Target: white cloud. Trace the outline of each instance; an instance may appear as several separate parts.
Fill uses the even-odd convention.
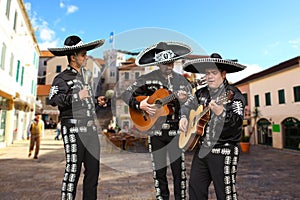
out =
[[[299,39],[289,40],[288,43],[291,44],[292,48],[294,48],[298,49],[300,44],[300,39],[298,38]]]
[[[47,26],[41,26],[39,30],[39,35],[40,39],[44,41],[48,41],[53,40],[55,36],[55,32]]]
[[[57,38],[56,40],[48,41],[46,41],[39,43],[39,46],[40,50],[48,50],[48,48],[53,47],[59,47],[60,42]]]
[[[44,20],[41,18],[39,18],[37,13],[31,11],[31,5],[30,3],[26,3],[25,6],[27,11],[32,25],[36,33],[36,36],[38,40],[40,50],[47,50],[47,48],[52,47],[57,47],[58,43],[59,45],[59,41],[56,37],[56,34],[54,30],[50,28],[48,22]]]
[[[247,68],[239,72],[233,73],[228,73],[227,76],[228,81],[234,83],[247,77],[255,73],[259,72],[263,70],[259,65],[255,64],[246,64]]]
[[[68,7],[67,5],[67,14],[71,14],[75,12],[79,9],[77,6],[73,5],[69,5]]]
[[[66,5],[62,2],[60,2],[59,5],[60,8],[64,8],[65,6]]]

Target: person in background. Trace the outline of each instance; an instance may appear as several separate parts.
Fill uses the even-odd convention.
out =
[[[229,84],[226,78],[226,73],[232,73],[240,71],[247,67],[229,60],[224,60],[219,54],[215,53],[208,58],[195,59],[187,62],[183,65],[183,69],[189,72],[206,74],[207,86],[201,88],[195,92],[193,99],[189,99],[182,107],[181,111],[180,128],[185,133],[190,122],[193,126],[193,120],[188,121],[189,112],[196,109],[200,106],[209,107],[208,118],[204,115],[195,125],[199,127],[205,127],[196,130],[201,136],[192,161],[189,184],[189,196],[191,200],[208,200],[209,185],[213,182],[217,198],[219,200],[237,199],[236,182],[236,178],[237,166],[239,158],[239,148],[238,144],[241,136],[244,112],[245,100],[240,91],[234,86]]]
[[[124,125],[124,126],[118,133],[118,134],[122,135],[126,135],[129,134],[129,129],[128,125]]]
[[[61,131],[61,121],[59,120],[57,124],[56,129],[57,134],[54,139],[57,140],[59,140],[59,138]]]
[[[85,69],[88,60],[87,51],[103,46],[104,40],[99,40],[84,44],[80,37],[72,35],[65,39],[64,47],[60,48],[49,48],[49,51],[56,56],[67,56],[68,64],[67,68],[56,76],[53,81],[49,96],[49,103],[53,106],[58,106],[60,113],[62,135],[64,144],[66,159],[66,163],[64,177],[62,182],[61,199],[75,199],[78,181],[81,173],[82,163],[85,167],[83,182],[83,199],[93,200],[97,199],[97,190],[99,173],[100,145],[98,135],[98,131],[97,120],[95,110],[95,106],[106,106],[104,96],[94,97],[94,93],[90,84],[90,79],[92,75],[89,71]]]
[[[156,191],[156,199],[161,200],[169,200],[170,194],[167,177],[167,155],[169,155],[173,177],[174,193],[175,200],[186,199],[186,181],[184,153],[178,146],[179,132],[178,128],[180,104],[184,102],[189,97],[191,97],[191,86],[185,77],[177,73],[173,70],[175,61],[191,53],[191,48],[186,44],[178,42],[160,42],[145,49],[137,56],[136,63],[139,66],[153,66],[158,65],[159,69],[153,71],[140,77],[130,86],[124,91],[121,97],[129,106],[132,110],[144,116],[145,119],[154,117],[156,112],[159,112],[155,103],[148,103],[148,98],[160,89],[163,89],[168,95],[163,95],[157,98],[167,97],[169,94],[175,98],[170,98],[166,105],[171,110],[167,116],[159,117],[152,127],[147,131],[149,144],[149,150],[152,160],[154,184]],[[139,96],[147,96],[141,102],[135,98]]]
[[[38,112],[37,114],[36,112],[35,117],[30,124],[29,130],[30,136],[29,134],[30,141],[29,152],[28,157],[31,157],[33,151],[35,148],[34,155],[34,159],[38,159],[38,157],[40,146],[41,138],[44,133],[44,123],[42,119],[41,120],[41,116]]]

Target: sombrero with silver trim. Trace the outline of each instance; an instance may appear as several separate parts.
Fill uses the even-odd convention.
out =
[[[183,65],[183,70],[194,73],[205,73],[205,70],[209,68],[218,68],[222,70],[224,70],[228,73],[232,73],[240,71],[245,69],[247,67],[231,60],[224,60],[218,53],[214,53],[208,58],[201,58],[188,61]]]
[[[91,42],[87,43],[83,43],[83,42],[80,37],[73,35],[66,38],[64,43],[64,47],[58,48],[48,48],[49,51],[56,56],[63,56],[71,54],[75,52],[75,51],[79,51],[84,49],[88,51],[99,47],[103,45],[105,40],[98,40]]]
[[[138,54],[135,63],[139,66],[150,66],[155,65],[164,64],[172,62],[190,54],[192,52],[191,47],[186,44],[179,42],[169,41],[171,42],[160,42],[153,45],[145,49]]]

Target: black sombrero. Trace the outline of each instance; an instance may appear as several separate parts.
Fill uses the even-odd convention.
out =
[[[224,60],[218,53],[214,53],[208,58],[201,58],[188,61],[183,65],[183,70],[194,73],[205,73],[205,70],[209,68],[217,68],[225,71],[228,73],[232,73],[240,71],[245,69],[247,67],[231,60]]]
[[[103,45],[105,40],[97,40],[89,43],[85,43],[85,45],[82,40],[77,36],[76,36],[73,35],[66,38],[64,43],[64,47],[58,48],[48,48],[49,51],[56,56],[63,56],[71,54],[75,52],[75,51],[79,51],[84,49],[88,51],[99,47]]]
[[[135,61],[136,65],[141,66],[149,66],[163,64],[169,63],[179,59],[185,56],[190,54],[192,52],[191,47],[183,43],[178,42],[174,42],[170,41],[172,42],[160,42],[153,45],[145,49],[139,53]]]

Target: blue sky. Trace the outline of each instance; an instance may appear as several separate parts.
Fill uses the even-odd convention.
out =
[[[146,1],[142,0],[120,1],[100,1],[58,0],[45,1],[37,0],[24,0],[27,10],[32,22],[40,48],[44,50],[48,47],[61,47],[66,37],[72,34],[79,35],[85,43],[98,39],[106,39],[105,46],[101,47],[101,52],[110,46],[108,41],[110,32],[114,32],[116,39],[114,44],[116,49],[129,50],[134,50],[133,42],[142,41],[145,46],[156,40],[164,39],[168,40],[181,39],[191,44],[194,50],[193,54],[210,54],[217,51],[226,59],[238,59],[239,63],[247,65],[247,71],[243,72],[242,76],[249,75],[254,72],[271,67],[284,61],[300,55],[300,1],[296,0],[242,0],[189,0],[185,1],[157,0]],[[146,36],[135,30],[143,30],[142,33],[149,32]]]

